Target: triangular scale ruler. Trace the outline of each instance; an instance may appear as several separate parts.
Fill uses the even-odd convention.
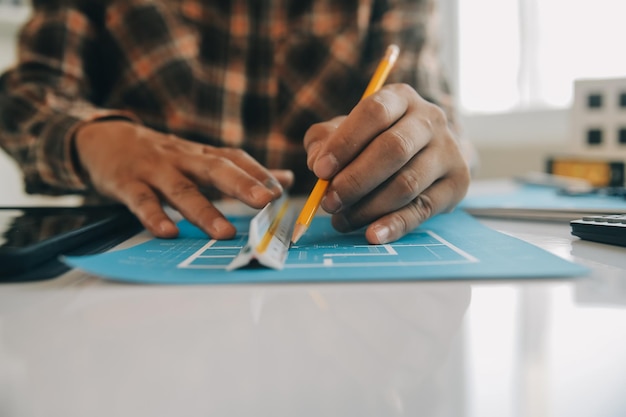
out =
[[[231,262],[226,269],[231,270],[237,269],[247,265],[254,260],[267,267],[275,269],[283,269],[286,260],[295,223],[296,213],[291,204],[286,192],[281,197],[265,206],[250,222],[248,242]]]

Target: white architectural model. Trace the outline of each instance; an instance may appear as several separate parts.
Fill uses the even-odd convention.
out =
[[[579,80],[575,81],[574,100],[571,113],[570,132],[570,140],[573,145],[571,152],[584,158],[599,159],[610,161],[626,161],[626,78],[616,78],[614,79],[593,79]]]

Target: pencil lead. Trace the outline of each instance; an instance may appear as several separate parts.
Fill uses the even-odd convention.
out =
[[[297,224],[294,229],[291,240],[292,244],[296,244],[297,242],[302,236],[306,231],[307,229],[304,225],[298,224]]]

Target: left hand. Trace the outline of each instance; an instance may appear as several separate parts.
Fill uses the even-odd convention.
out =
[[[308,166],[319,178],[331,180],[321,207],[332,215],[332,224],[339,232],[349,232],[369,224],[364,235],[370,244],[382,244],[397,240],[437,213],[449,211],[464,197],[470,182],[469,169],[442,110],[424,99],[411,87],[405,84],[390,84],[359,102],[349,115],[313,125],[307,132],[304,139]]]

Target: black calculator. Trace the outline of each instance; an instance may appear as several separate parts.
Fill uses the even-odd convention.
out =
[[[615,214],[613,215],[603,215],[585,216],[580,219],[574,220],[570,222],[572,235],[577,236],[582,239],[587,240],[621,246],[626,246],[626,214]]]

